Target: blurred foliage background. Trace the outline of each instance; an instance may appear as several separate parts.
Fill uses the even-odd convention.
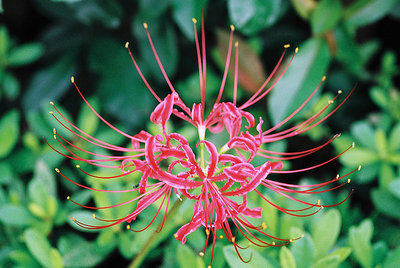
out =
[[[248,248],[243,254],[245,258],[253,255],[249,264],[240,263],[232,246],[222,239],[217,242],[213,267],[363,267],[399,267],[400,259],[400,118],[399,59],[400,0],[391,0],[117,0],[2,0],[0,7],[0,267],[91,267],[128,266],[143,247],[154,228],[142,233],[127,232],[122,225],[97,232],[82,230],[72,222],[71,215],[90,224],[93,212],[81,209],[66,200],[67,194],[84,204],[107,205],[129,199],[126,194],[108,195],[79,188],[56,175],[53,168],[58,167],[71,178],[102,189],[122,189],[136,184],[140,178],[137,174],[124,181],[101,183],[86,178],[74,168],[75,164],[52,151],[44,142],[42,137],[52,140],[52,128],[58,126],[49,114],[49,101],[54,101],[81,128],[97,137],[122,145],[128,143],[97,120],[70,85],[70,76],[74,75],[84,93],[105,118],[132,134],[148,127],[149,116],[156,103],[141,81],[123,44],[128,41],[145,75],[160,95],[165,96],[168,90],[150,49],[142,25],[146,21],[166,70],[182,97],[189,105],[200,98],[192,21],[192,17],[199,18],[201,10],[205,10],[208,57],[208,94],[216,95],[223,70],[223,60],[226,55],[229,25],[236,25],[235,37],[240,41],[240,98],[248,98],[274,67],[286,43],[299,48],[299,52],[287,73],[266,100],[251,108],[252,112],[263,115],[272,126],[296,108],[316,86],[323,75],[327,75],[326,83],[315,100],[295,121],[309,117],[335,95],[338,90],[348,93],[357,82],[357,90],[340,110],[324,124],[298,137],[270,146],[282,150],[298,150],[318,144],[337,133],[343,134],[323,153],[305,160],[284,164],[296,167],[304,167],[336,155],[354,141],[357,146],[332,164],[300,176],[276,176],[277,180],[298,182],[323,181],[363,165],[363,169],[351,176],[354,192],[350,199],[339,207],[324,210],[310,218],[300,219],[281,214],[255,197],[248,202],[264,209],[264,219],[273,235],[284,237],[305,233],[305,238],[280,248]],[[142,267],[205,267],[210,249],[203,260],[198,254],[206,241],[202,230],[190,235],[184,246],[171,236],[178,227],[190,220],[193,205],[186,202],[169,222],[145,257]],[[349,188],[319,196],[327,204],[342,200]],[[135,208],[128,206],[100,213],[104,218],[121,216]],[[138,226],[145,226],[157,208],[151,207],[138,218]],[[172,128],[188,137],[195,137],[193,130],[177,122]],[[266,196],[283,206],[292,204],[280,196],[265,191]],[[91,173],[104,174],[104,170],[85,167]],[[69,138],[69,133],[58,127],[57,131]],[[98,150],[86,144],[78,144],[84,148]]]

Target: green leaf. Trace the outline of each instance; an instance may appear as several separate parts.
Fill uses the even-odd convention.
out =
[[[395,219],[400,219],[400,210],[398,209],[400,206],[400,199],[397,198],[392,195],[388,190],[384,189],[374,189],[372,192],[372,200],[377,210],[381,212],[390,217],[397,218]]]
[[[367,25],[373,23],[377,21],[389,13],[392,9],[398,2],[398,0],[361,0],[355,2],[349,7],[347,9],[345,13],[346,22],[350,25],[354,27],[359,27]]]
[[[315,268],[323,267],[326,268],[337,268],[340,262],[339,257],[340,256],[333,255],[329,255],[320,259],[316,262],[314,263],[312,267]]]
[[[272,267],[270,268],[276,267],[273,265],[259,253],[251,248],[246,249],[243,253],[241,253],[242,258],[246,260],[251,260],[247,263],[243,263],[238,256],[233,245],[228,245],[230,246],[225,246],[223,249],[224,255],[227,262],[231,268],[248,268],[252,267],[256,268],[263,267]]]
[[[311,13],[314,10],[317,3],[313,0],[291,0],[293,7],[300,16],[305,19],[308,20]]]
[[[99,74],[100,78],[96,86],[97,90],[96,96],[101,104],[102,109],[116,117],[121,121],[132,125],[139,124],[148,117],[153,108],[153,96],[148,91],[140,77],[135,69],[125,48],[114,40],[110,38],[103,38],[91,42],[90,52],[88,56],[88,63],[91,70]],[[113,51],[113,53],[108,52]]]
[[[83,103],[78,118],[78,126],[81,130],[90,135],[93,135],[97,129],[97,128],[99,124],[99,119],[96,115],[89,107],[86,103]],[[93,108],[98,112],[99,112],[99,102],[97,98],[89,98],[88,101]]]
[[[335,255],[339,257],[339,261],[342,262],[350,255],[352,251],[350,247],[342,247],[340,248],[339,248],[330,254],[328,255]]]
[[[383,265],[384,268],[397,268],[399,263],[400,263],[400,246],[397,246],[397,248],[390,252],[388,258],[387,256],[386,260]]]
[[[400,150],[400,123],[397,123],[393,129],[391,131],[388,143],[389,145],[389,149],[392,153],[393,152]]]
[[[318,2],[317,6],[311,14],[311,25],[313,33],[320,34],[332,29],[338,24],[342,16],[342,6],[340,0],[323,0]]]
[[[201,19],[201,10],[206,10],[207,8],[208,0],[188,0],[184,1],[178,0],[172,0],[173,13],[173,18],[178,26],[185,36],[191,40],[194,40],[194,31],[193,27],[192,18],[197,19],[198,23],[196,24],[200,25]]]
[[[355,145],[356,147],[351,149],[345,153],[339,158],[341,163],[346,166],[355,167],[361,164],[363,165],[375,163],[375,162],[379,161],[379,157],[376,152],[366,148],[358,148],[356,143]]]
[[[8,155],[14,147],[18,140],[19,136],[19,112],[16,110],[11,110],[0,119],[0,158],[2,158]]]
[[[292,112],[300,106],[316,87],[326,73],[330,62],[329,48],[323,39],[313,38],[315,39],[310,39],[300,46],[299,52],[296,56],[293,62],[284,76],[280,80],[270,94],[268,101],[268,110],[274,124],[278,124],[280,122]]]
[[[385,133],[382,129],[377,129],[375,133],[375,141],[376,147],[378,151],[380,156],[384,156],[386,155],[388,151],[388,147],[387,140]]]
[[[315,245],[316,251],[316,257],[317,259],[325,255],[334,245],[337,239],[340,232],[341,224],[341,215],[337,209],[329,209],[322,217],[319,221],[314,224],[312,232],[312,238]]]
[[[47,68],[37,72],[28,86],[26,93],[24,95],[22,102],[25,109],[32,110],[37,110],[43,104],[47,105],[49,101],[54,101],[65,93],[67,89],[71,87],[70,77],[74,73],[75,67],[75,57],[70,53],[67,54]]]
[[[358,77],[365,78],[365,72],[363,72],[364,68],[364,60],[363,60],[360,47],[354,42],[355,38],[351,32],[345,26],[340,26],[335,29],[335,35],[337,46],[336,59],[342,63],[343,67],[350,71],[350,72]]]
[[[371,241],[373,230],[373,225],[371,219],[366,219],[358,226],[352,226],[349,231],[349,243],[352,248],[353,253],[363,268],[370,268],[372,265],[372,248]]]
[[[400,179],[395,179],[397,180],[393,180],[390,184],[388,188],[389,190],[393,195],[394,196],[399,199],[400,199]]]
[[[58,242],[58,247],[62,254],[65,267],[94,267],[107,257],[109,253],[110,249],[101,247],[96,243],[87,241],[81,237],[76,235],[67,235],[60,238]]]
[[[366,147],[371,149],[375,149],[375,139],[374,141],[375,132],[371,125],[368,122],[364,121],[357,121],[359,122],[354,122],[351,126],[351,134],[354,136],[356,140],[361,146]]]
[[[177,249],[176,247],[177,252],[177,256],[178,262],[181,268],[190,267],[194,268],[196,267],[200,268],[205,266],[203,261],[202,258],[191,249],[187,246],[183,244],[178,244]],[[202,263],[202,265],[198,266],[198,259],[200,259]]]
[[[298,267],[300,268],[311,267],[314,261],[315,257],[316,249],[312,239],[311,239],[310,235],[306,234],[304,237],[296,241],[294,241],[291,250],[295,258],[297,266]]]
[[[33,62],[40,58],[44,52],[44,48],[42,44],[38,43],[28,43],[14,48],[10,51],[7,60],[7,65],[12,66],[16,66],[25,65]]]
[[[391,182],[395,179],[395,172],[394,168],[390,165],[386,163],[382,163],[379,172],[379,186],[386,189],[390,189],[389,184],[390,186]]]
[[[294,257],[292,253],[287,247],[283,246],[280,251],[279,256],[280,264],[282,268],[296,268],[296,262]]]
[[[51,247],[46,237],[37,231],[33,229],[29,229],[25,231],[24,236],[25,242],[29,250],[33,255],[39,263],[45,267],[54,268],[59,267],[63,267],[61,256],[57,250]]]
[[[389,250],[388,247],[384,241],[379,241],[373,244],[373,267],[375,267],[383,263],[387,256]]]
[[[9,73],[4,73],[2,79],[3,77],[2,85],[6,97],[11,100],[15,100],[18,96],[20,91],[20,86],[19,82],[16,78],[16,77]]]
[[[280,0],[228,0],[228,10],[230,19],[233,25],[242,32],[246,34],[253,34],[265,28],[274,24],[280,17],[285,11],[287,7],[287,2]]]
[[[30,225],[34,220],[34,218],[25,207],[16,205],[9,204],[5,204],[5,205],[0,206],[0,220],[3,224],[17,226],[21,226]]]

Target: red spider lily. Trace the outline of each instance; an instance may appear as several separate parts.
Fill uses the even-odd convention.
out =
[[[59,150],[49,144],[54,150],[68,158],[99,167],[121,170],[112,176],[98,176],[87,172],[77,166],[85,174],[95,178],[104,180],[121,178],[135,172],[142,174],[139,184],[134,189],[110,190],[97,189],[75,182],[56,169],[62,177],[81,187],[95,191],[115,193],[128,192],[138,192],[138,196],[126,202],[105,207],[93,207],[80,204],[68,198],[77,205],[90,209],[104,209],[120,206],[137,201],[136,209],[129,214],[117,219],[103,219],[93,216],[104,224],[89,225],[72,218],[79,226],[89,229],[101,229],[125,222],[130,223],[145,209],[156,201],[161,200],[159,208],[152,220],[141,232],[150,226],[165,206],[165,212],[160,231],[164,224],[172,191],[181,199],[181,195],[194,201],[194,207],[192,219],[173,235],[184,244],[188,235],[203,225],[206,231],[207,241],[201,256],[205,253],[210,235],[212,240],[211,264],[213,258],[215,241],[224,237],[234,245],[239,257],[243,260],[238,249],[244,248],[235,241],[238,232],[252,244],[263,247],[285,245],[299,238],[285,239],[272,236],[265,232],[266,224],[257,225],[253,224],[251,218],[261,218],[262,208],[249,208],[247,201],[248,194],[254,192],[273,207],[286,214],[301,217],[313,215],[325,207],[337,206],[347,200],[352,192],[339,203],[322,205],[318,199],[314,204],[297,198],[300,193],[306,195],[323,193],[346,185],[350,180],[341,181],[357,170],[321,183],[306,185],[297,185],[271,180],[269,175],[275,173],[285,174],[303,172],[320,167],[334,160],[351,148],[354,144],[338,155],[319,164],[295,170],[282,170],[282,161],[304,157],[321,150],[340,135],[336,135],[321,145],[307,150],[295,152],[277,152],[260,148],[264,144],[274,142],[298,135],[319,125],[339,109],[352,93],[354,89],[331,111],[327,110],[338,97],[341,91],[324,107],[318,112],[302,122],[283,130],[278,130],[298,113],[311,99],[321,86],[326,77],[323,77],[311,95],[290,115],[275,126],[266,130],[262,130],[263,120],[259,117],[258,124],[252,114],[244,110],[263,99],[273,88],[289,67],[299,49],[297,49],[283,67],[283,60],[290,45],[284,45],[284,50],[275,67],[269,76],[257,91],[241,105],[237,105],[238,63],[239,44],[233,44],[234,26],[231,29],[227,57],[221,85],[216,99],[206,115],[206,53],[204,23],[203,18],[201,25],[201,41],[197,34],[197,21],[193,19],[200,86],[201,103],[194,103],[191,109],[182,101],[166,73],[155,49],[146,22],[144,26],[150,46],[171,93],[163,99],[158,96],[143,75],[127,43],[126,47],[136,69],[147,88],[159,103],[150,116],[151,122],[162,126],[162,134],[154,135],[144,131],[132,136],[118,129],[99,115],[86,99],[72,77],[71,81],[81,97],[98,118],[111,128],[131,141],[130,147],[121,147],[98,139],[84,132],[67,119],[52,102],[55,112],[50,112],[59,123],[78,138],[108,150],[113,154],[105,155],[85,150],[73,144],[54,130],[54,137],[63,149]],[[199,156],[194,152],[186,138],[178,133],[168,133],[166,126],[172,115],[176,116],[194,126],[198,130],[199,140],[197,144]],[[262,186],[304,206],[298,210],[281,207],[260,192]],[[234,74],[233,101],[221,102],[232,54],[234,52]],[[228,131],[229,139],[220,149],[206,138],[207,131],[218,134],[224,130]],[[252,161],[256,157],[266,158],[266,163],[255,167]],[[81,153],[90,154],[90,158],[82,158]],[[210,157],[205,159],[206,151]]]

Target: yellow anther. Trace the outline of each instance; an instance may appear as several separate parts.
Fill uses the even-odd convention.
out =
[[[231,242],[234,243],[235,243],[235,237],[232,237]]]
[[[179,236],[175,233],[174,236],[176,238]]]
[[[284,48],[289,48],[290,46],[290,44],[286,44],[285,43]]]
[[[326,76],[324,75],[321,80],[321,81],[325,81],[326,80]]]
[[[336,179],[338,179],[340,177],[339,174],[337,174]]]
[[[126,42],[125,44],[125,48],[128,48],[129,46],[129,42]]]
[[[234,25],[230,25],[231,32],[232,31],[236,30],[235,29]]]
[[[201,252],[198,254],[202,257],[205,255],[203,254],[205,253]]]
[[[76,218],[72,217],[70,218],[74,221],[76,221]]]
[[[211,268],[211,265],[210,265],[208,266],[207,267],[207,268]]]
[[[267,224],[264,222],[260,225],[263,227],[261,228],[265,230],[267,228]]]
[[[129,224],[126,226],[127,231],[128,230],[132,229],[131,228]]]
[[[51,111],[49,111],[49,114],[53,114],[53,112]]]
[[[338,94],[342,94],[342,90],[338,90]]]
[[[358,171],[360,171],[362,166],[360,164],[358,167]]]
[[[335,102],[333,100],[329,100],[328,102],[329,104],[333,104]]]
[[[206,232],[207,236],[211,233],[210,232],[208,229],[205,229],[205,234]]]
[[[192,18],[192,22],[196,24],[197,22],[198,21],[194,18]]]
[[[77,167],[79,170],[80,166],[81,165],[76,165],[76,169]]]
[[[350,183],[351,181],[350,177],[347,181],[347,183]]]
[[[72,83],[76,82],[74,80],[74,76],[71,76],[71,83]]]
[[[355,142],[353,140],[352,144],[352,148],[355,148]]]
[[[324,206],[319,207],[322,209],[324,209]]]
[[[223,235],[220,235],[219,238],[222,239],[223,237]]]
[[[238,47],[239,43],[237,40],[234,45],[236,47]]]
[[[53,134],[56,134],[56,130],[57,129],[53,128]]]
[[[56,134],[55,136],[54,134],[53,137],[56,141],[57,137]]]
[[[143,24],[143,25],[145,29],[148,29],[148,25],[145,21]]]
[[[293,239],[289,239],[289,242],[293,242]]]
[[[49,104],[53,106],[54,106],[54,102],[50,101]]]
[[[96,219],[96,216],[94,212],[92,215],[93,219]]]
[[[303,239],[304,235],[304,234],[302,234],[301,236]]]
[[[297,48],[299,47],[296,47],[295,52],[297,54],[299,49]]]
[[[60,173],[60,170],[57,168],[55,168],[55,171],[58,173]]]
[[[319,206],[321,204],[321,200],[318,200],[317,203]]]
[[[67,196],[67,200],[70,200],[70,196]]]

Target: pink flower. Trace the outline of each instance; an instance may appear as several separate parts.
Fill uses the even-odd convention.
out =
[[[87,101],[72,77],[71,81],[82,98],[99,119],[131,142],[131,146],[123,147],[102,141],[82,131],[66,118],[51,101],[57,115],[50,112],[59,123],[78,138],[97,146],[109,150],[112,154],[103,155],[82,149],[66,139],[54,130],[54,137],[62,147],[63,151],[51,146],[54,150],[68,158],[84,162],[94,166],[118,170],[114,176],[103,177],[90,174],[77,166],[83,173],[98,179],[118,179],[135,172],[141,173],[141,181],[136,188],[116,191],[97,189],[75,182],[56,169],[62,177],[81,187],[95,191],[110,192],[139,192],[138,196],[126,202],[106,207],[94,207],[83,205],[71,200],[79,206],[90,209],[102,209],[120,206],[137,201],[136,209],[129,214],[117,219],[97,219],[104,223],[94,226],[72,219],[79,225],[88,229],[101,229],[125,222],[130,223],[145,209],[154,202],[161,200],[160,206],[152,221],[143,230],[150,226],[164,206],[166,210],[160,230],[164,223],[172,191],[181,199],[182,195],[194,203],[192,219],[175,233],[174,237],[184,244],[188,235],[203,225],[206,231],[207,241],[202,256],[206,250],[208,240],[212,239],[211,264],[213,256],[215,241],[224,237],[231,242],[242,260],[239,250],[243,248],[236,241],[236,233],[240,232],[249,242],[258,246],[281,246],[299,238],[278,238],[267,234],[265,223],[255,226],[249,218],[262,218],[262,208],[250,208],[247,201],[248,193],[253,192],[269,204],[284,213],[299,217],[311,216],[323,208],[339,205],[351,195],[352,190],[344,200],[336,204],[321,204],[319,200],[310,203],[297,198],[294,194],[318,194],[333,190],[347,184],[350,181],[340,182],[355,170],[343,176],[338,176],[322,183],[307,185],[298,185],[276,181],[273,174],[290,174],[302,172],[320,167],[336,159],[352,146],[337,156],[315,165],[295,170],[282,170],[282,161],[305,157],[322,149],[339,136],[338,134],[319,146],[304,151],[292,152],[278,152],[262,149],[262,145],[298,135],[322,123],[336,111],[349,97],[354,89],[331,111],[327,112],[328,107],[332,105],[341,92],[320,111],[303,122],[283,130],[278,130],[298,113],[311,99],[323,83],[325,76],[308,98],[290,115],[274,127],[263,130],[263,118],[256,120],[253,115],[244,110],[265,97],[273,88],[286,71],[298,50],[297,48],[285,66],[281,66],[289,45],[284,45],[284,50],[276,66],[264,83],[249,99],[240,105],[237,104],[238,65],[239,44],[233,42],[234,27],[231,28],[228,52],[220,89],[214,103],[206,102],[206,53],[204,23],[202,18],[201,33],[201,41],[198,37],[195,18],[193,19],[200,86],[201,103],[194,103],[191,109],[182,101],[166,73],[155,49],[146,22],[144,25],[151,48],[171,93],[162,99],[157,95],[143,75],[127,43],[126,47],[134,65],[146,86],[159,103],[150,116],[151,122],[161,126],[163,133],[154,136],[144,130],[133,136],[123,132],[104,119]],[[187,139],[179,133],[168,133],[166,126],[172,115],[187,122],[197,129],[199,137],[197,148],[191,148]],[[279,206],[262,194],[262,187],[303,205],[302,209],[290,209]],[[231,58],[234,51],[234,84],[232,101],[221,102]],[[229,138],[223,146],[218,147],[206,138],[208,132],[219,133],[224,130],[228,132]],[[252,163],[255,157],[262,157],[266,159],[262,165],[256,166]],[[90,159],[81,157],[79,152],[91,155]],[[270,84],[272,77],[274,82]]]

